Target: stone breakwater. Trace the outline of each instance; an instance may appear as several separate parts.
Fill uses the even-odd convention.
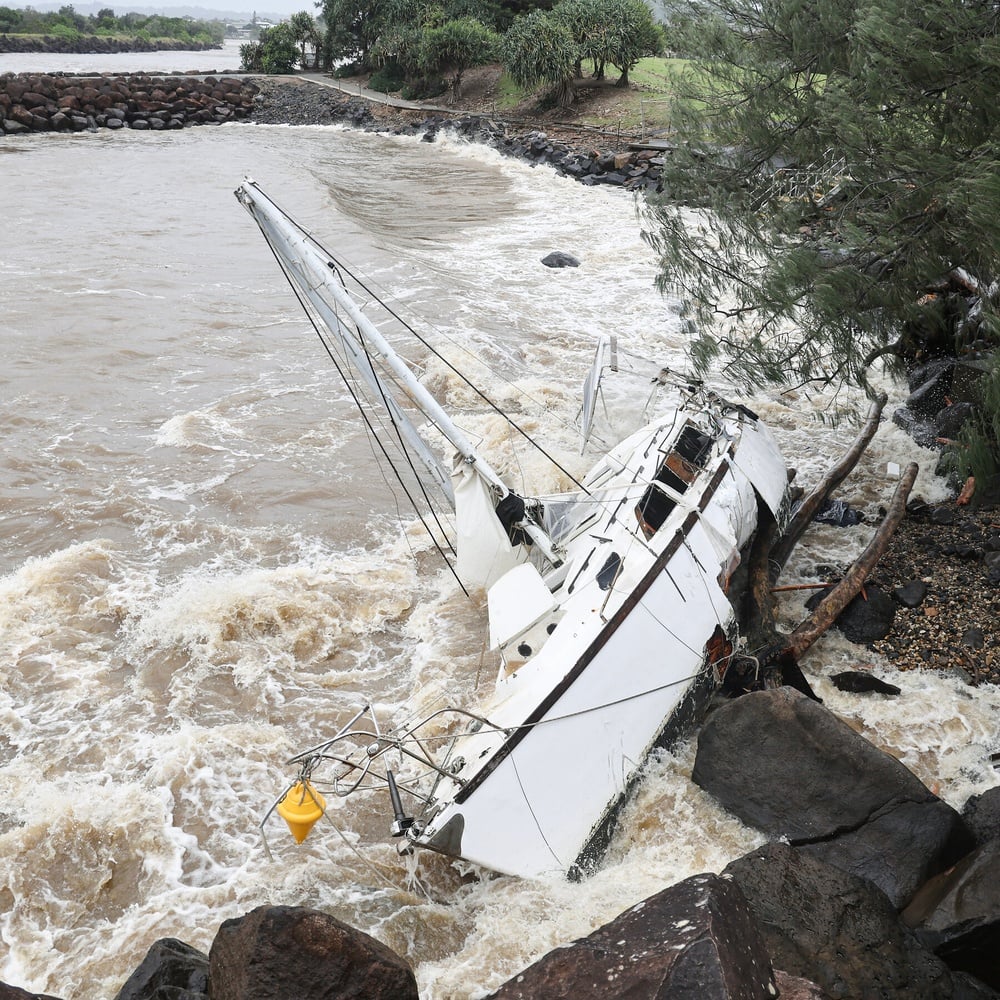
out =
[[[327,87],[261,78],[251,120],[261,124],[343,124],[363,130],[418,137],[423,141],[432,142],[442,135],[451,134],[495,148],[504,155],[514,156],[532,164],[547,164],[559,173],[589,185],[609,184],[630,190],[659,191],[663,153],[650,150],[622,151],[622,141],[616,140],[612,152],[598,147],[607,137],[592,129],[559,129],[561,137],[534,129],[526,129],[493,115],[471,114],[452,115],[438,111],[403,109],[372,103]]]
[[[155,76],[141,73],[120,75],[7,74],[0,76],[0,134],[130,128],[144,130],[179,129],[189,125],[216,124],[239,120],[263,124],[314,125],[342,124],[369,131],[415,136],[428,143],[447,133],[491,146],[502,153],[535,164],[544,164],[587,185],[607,184],[631,190],[659,192],[663,154],[650,150],[602,150],[596,146],[603,136],[587,129],[561,139],[539,130],[525,130],[494,116],[475,114],[449,115],[442,112],[393,108],[352,97],[337,90],[301,80],[255,79],[213,75],[202,77],[190,74]]]
[[[247,80],[231,77],[179,75],[157,76],[140,74],[72,76],[54,74],[5,74],[0,77],[0,134],[59,131],[77,132],[101,128],[149,130],[179,129],[189,125],[217,124],[246,118],[253,109],[257,87]]]
[[[141,38],[113,38],[92,35],[69,38],[48,35],[42,36],[28,36],[0,34],[0,53],[22,53],[107,54],[166,51],[200,51],[223,48],[219,44],[188,41],[174,41],[166,40],[148,41]]]

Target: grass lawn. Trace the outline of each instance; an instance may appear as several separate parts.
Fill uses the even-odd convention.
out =
[[[627,88],[605,87],[583,91],[573,106],[565,109],[547,108],[547,117],[564,117],[584,124],[607,127],[616,127],[628,132],[655,132],[668,128],[670,123],[670,102],[679,76],[688,64],[686,59],[650,57],[641,60],[629,74],[631,86]],[[533,105],[537,105],[541,91],[532,95],[518,87],[503,73],[496,84],[495,103],[498,112],[529,114]],[[618,71],[611,66],[608,79],[615,80]]]

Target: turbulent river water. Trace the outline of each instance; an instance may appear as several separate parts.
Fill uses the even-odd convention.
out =
[[[470,350],[487,361],[479,382],[577,471],[585,466],[573,423],[597,334],[616,331],[627,348],[660,364],[684,365],[678,306],[653,291],[654,264],[629,195],[587,188],[475,147],[327,129],[236,125],[173,132],[7,137],[0,145],[4,218],[0,233],[0,428],[0,980],[72,1000],[112,998],[155,939],[176,936],[206,951],[220,922],[264,903],[313,905],[373,934],[410,960],[425,998],[468,998],[483,994],[553,947],[580,936],[673,881],[722,866],[761,841],[690,783],[691,744],[651,762],[601,871],[581,883],[518,880],[470,871],[433,856],[400,860],[389,842],[386,804],[371,799],[338,808],[297,848],[277,820],[267,826],[273,861],[266,856],[257,824],[290,777],[285,759],[330,734],[369,699],[386,719],[402,704],[467,700],[491,680],[482,601],[463,597],[377,466],[362,426],[249,216],[231,194],[247,173],[331,248],[340,252],[457,359]],[[825,676],[873,658],[830,633],[804,664],[827,705],[904,762],[954,806],[999,780],[985,759],[997,743],[1000,697],[933,673],[902,674],[898,701],[840,694]],[[808,483],[855,433],[817,420],[828,400],[774,392],[752,400]],[[856,505],[874,512],[894,488],[887,461],[934,461],[887,422],[847,491]],[[469,413],[466,426],[512,475],[524,473],[538,493],[558,482],[489,415]],[[793,581],[817,562],[847,562],[864,545],[872,528],[816,529],[789,568]],[[609,438],[638,420],[649,382],[610,395],[600,429]],[[443,370],[430,369],[428,383],[453,407],[469,401]],[[574,253],[583,266],[551,271],[539,259],[553,249]],[[943,495],[944,485],[923,472],[916,488],[929,498]],[[801,598],[791,594],[781,612],[790,623],[802,614]]]

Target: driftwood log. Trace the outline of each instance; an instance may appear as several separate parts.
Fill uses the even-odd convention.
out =
[[[902,476],[883,520],[866,548],[843,577],[807,618],[788,635],[777,629],[775,615],[775,584],[791,553],[817,512],[856,466],[877,429],[886,400],[884,393],[873,402],[860,433],[842,458],[830,468],[816,487],[803,501],[782,533],[773,518],[763,518],[749,555],[740,618],[747,641],[742,651],[734,657],[725,673],[725,689],[732,695],[787,684],[816,699],[798,664],[799,658],[834,622],[850,601],[858,595],[886,549],[893,534],[905,514],[906,504],[918,471],[916,463],[909,465]]]

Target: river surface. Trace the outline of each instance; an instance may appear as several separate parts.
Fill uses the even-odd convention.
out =
[[[241,66],[240,47],[245,42],[237,39],[225,39],[222,48],[197,51],[184,50],[109,54],[105,53],[0,53],[0,73],[98,73],[102,72],[121,73],[148,72],[154,74],[190,71],[207,73],[239,70]]]
[[[0,980],[71,1000],[110,1000],[156,938],[176,937],[207,951],[219,923],[265,903],[316,906],[377,937],[412,962],[424,998],[471,998],[497,986],[547,950],[593,930],[637,901],[690,874],[718,870],[762,841],[690,783],[691,743],[651,762],[600,871],[581,884],[481,875],[431,855],[397,858],[381,801],[336,807],[299,848],[275,818],[266,827],[273,860],[266,856],[258,824],[292,776],[283,761],[331,733],[369,699],[386,718],[406,703],[472,699],[494,670],[483,658],[483,602],[464,598],[375,464],[363,428],[251,219],[231,194],[248,173],[322,241],[348,259],[453,357],[485,357],[478,381],[577,472],[584,467],[574,423],[597,335],[616,331],[624,347],[659,364],[684,364],[677,305],[653,291],[655,263],[640,236],[634,201],[621,191],[588,188],[475,147],[326,129],[229,125],[163,133],[43,135],[0,139],[4,224],[0,229],[0,429]],[[901,674],[830,633],[804,663],[826,705],[897,756],[953,805],[998,782],[985,757],[997,744],[1000,697],[933,673]],[[819,421],[828,399],[773,392],[753,399],[804,482],[812,482],[855,432]],[[844,495],[870,513],[892,493],[887,463],[934,460],[886,422]],[[512,475],[523,473],[539,493],[559,482],[489,414],[469,412],[465,425]],[[788,569],[793,582],[817,561],[846,563],[864,546],[872,528],[817,528]],[[825,677],[866,662],[904,688],[898,700],[840,694]],[[599,431],[610,439],[640,419],[649,379],[608,393],[610,419],[601,412]],[[469,401],[443,370],[429,370],[430,385],[454,408]],[[574,253],[582,266],[551,271],[539,259],[553,249]],[[944,495],[944,484],[923,472],[916,488],[930,499]],[[790,594],[781,610],[787,624],[802,616],[802,595]]]

